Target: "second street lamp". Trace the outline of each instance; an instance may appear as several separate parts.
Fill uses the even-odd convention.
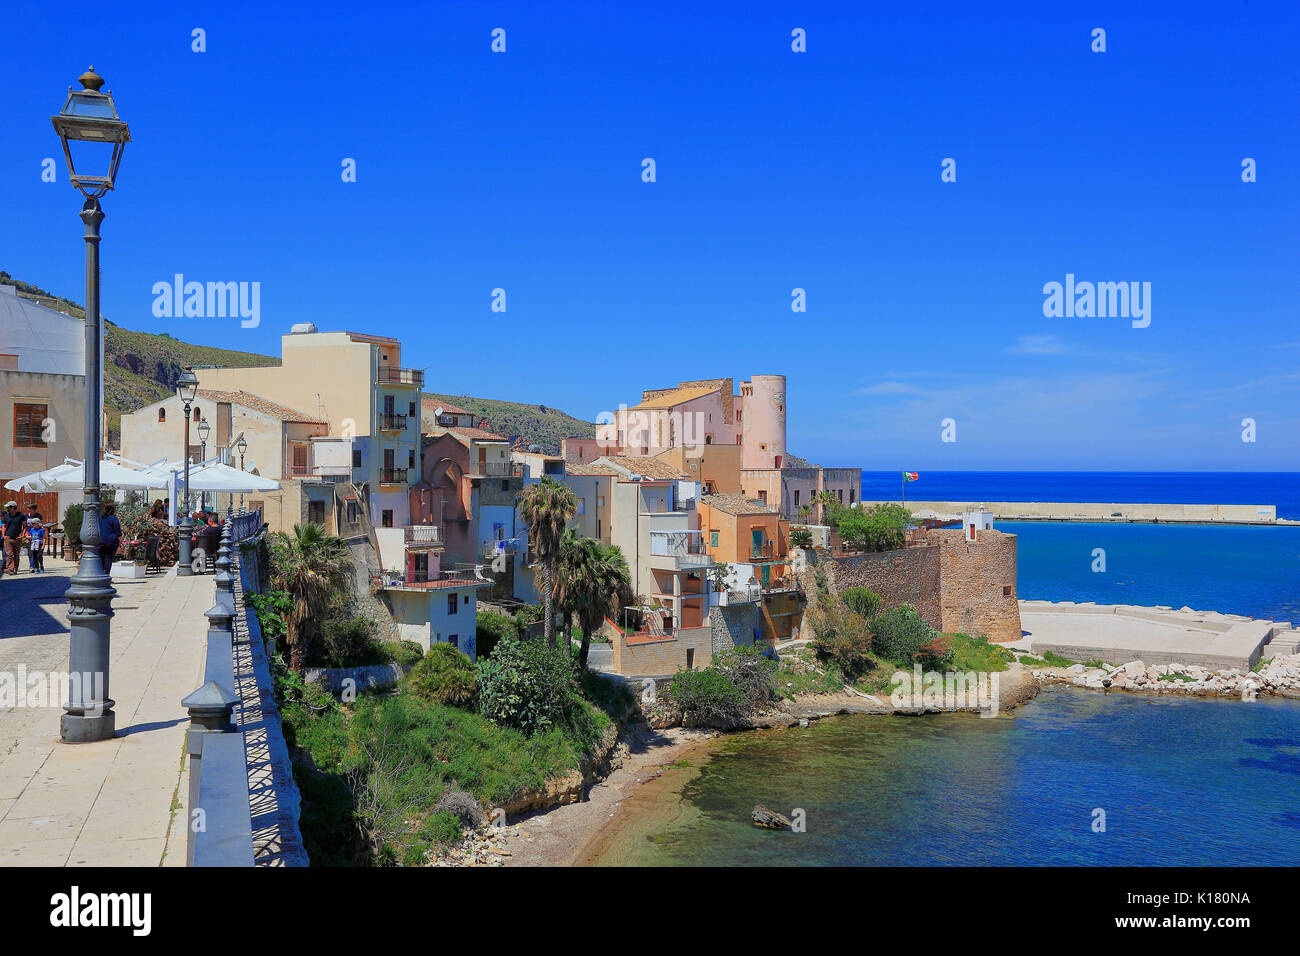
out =
[[[201,443],[200,462],[206,462],[206,441],[210,434],[210,427],[205,416],[200,422],[197,428],[197,432]],[[201,491],[200,510],[206,512],[206,493]]]
[[[244,460],[247,447],[247,442],[242,433],[241,434],[236,444],[240,457],[240,471],[244,472]],[[241,490],[240,497],[241,512],[244,506],[244,494]]]
[[[103,336],[100,308],[99,229],[105,215],[98,199],[113,188],[124,145],[130,138],[127,124],[119,118],[111,92],[99,92],[104,82],[91,68],[79,78],[83,89],[69,92],[62,111],[51,120],[62,142],[71,182],[86,198],[80,215],[85,226],[85,412],[83,508],[80,536],[83,548],[78,568],[66,591],[70,626],[69,690],[60,724],[60,738],[67,743],[93,742],[115,737],[114,701],[108,697],[112,602],[115,593],[98,551],[101,539],[100,473],[102,410],[100,352]],[[105,175],[86,173],[86,162],[95,151],[103,161],[105,146],[112,146]],[[73,143],[83,163],[79,173],[73,159]]]
[[[193,576],[191,560],[191,523],[188,500],[189,496],[189,448],[190,408],[196,396],[198,384],[197,378],[190,367],[185,367],[177,382],[177,393],[183,404],[185,426],[184,437],[183,465],[184,469],[183,491],[179,491],[174,497],[173,507],[180,518],[177,525],[178,547],[177,576]]]

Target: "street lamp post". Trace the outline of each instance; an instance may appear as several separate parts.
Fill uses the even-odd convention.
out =
[[[206,461],[206,441],[210,434],[210,427],[205,416],[201,421],[197,428],[197,432],[201,443],[201,451],[200,458],[201,462]],[[201,492],[200,510],[206,512],[206,492]]]
[[[178,538],[178,553],[177,572],[178,576],[193,576],[191,560],[191,520],[189,510],[189,448],[190,408],[196,396],[198,383],[197,378],[190,367],[185,367],[177,382],[177,392],[183,404],[185,425],[183,458],[184,466],[183,494],[177,495],[178,501],[174,503],[174,507],[179,508],[181,517],[177,530]]]
[[[98,199],[113,187],[124,146],[130,139],[127,124],[118,116],[111,92],[99,92],[104,82],[91,68],[79,78],[82,90],[69,90],[63,109],[51,120],[63,146],[71,183],[86,197],[80,216],[85,226],[85,413],[83,513],[80,533],[83,549],[78,568],[66,591],[70,625],[69,694],[60,723],[61,739],[67,743],[86,743],[112,738],[115,734],[114,701],[108,696],[112,603],[115,593],[100,556],[100,475],[102,412],[100,353],[103,332],[100,311],[99,251],[100,227],[105,215]],[[77,150],[83,161],[83,171],[77,172],[70,143],[110,145],[112,150],[106,175],[93,175],[83,172],[91,154],[79,144]]]
[[[242,433],[236,445],[240,455],[240,471],[244,472],[244,464],[245,454],[247,447],[247,442]],[[244,494],[241,490],[240,497],[241,512],[243,510],[244,504]]]

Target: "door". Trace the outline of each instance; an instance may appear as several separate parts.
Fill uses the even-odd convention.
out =
[[[753,557],[759,557],[762,555],[763,543],[763,530],[760,528],[754,528],[752,531],[752,539]]]
[[[383,473],[380,480],[389,481],[393,481],[394,461],[394,449],[384,449],[383,466]]]

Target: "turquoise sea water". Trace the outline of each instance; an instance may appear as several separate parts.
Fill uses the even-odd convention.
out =
[[[1250,703],[1199,699],[1177,700],[1053,689],[1003,719],[950,714],[922,718],[838,717],[791,730],[729,736],[700,768],[667,772],[689,776],[679,800],[634,817],[594,863],[641,865],[1300,865],[1300,702],[1272,699]],[[749,814],[757,802],[787,813],[801,807],[806,813],[806,833],[767,831],[752,827]],[[1093,832],[1096,809],[1105,812],[1105,832]]]
[[[1018,535],[1018,594],[1021,599],[1183,606],[1300,623],[1300,527],[1085,523],[995,522],[996,529]],[[1094,550],[1105,550],[1105,572],[1093,572]]]

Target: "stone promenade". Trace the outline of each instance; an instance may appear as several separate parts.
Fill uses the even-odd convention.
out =
[[[113,740],[69,746],[59,741],[61,699],[37,708],[25,706],[20,692],[17,707],[0,709],[0,866],[184,866],[186,853],[185,808],[187,785],[182,758],[188,716],[179,701],[202,683],[207,622],[203,615],[214,603],[213,576],[176,577],[173,568],[139,581],[115,581],[109,696],[115,700],[117,735]],[[64,592],[75,569],[71,563],[49,558],[45,575],[5,575],[0,584],[0,673],[66,672],[69,644]]]

